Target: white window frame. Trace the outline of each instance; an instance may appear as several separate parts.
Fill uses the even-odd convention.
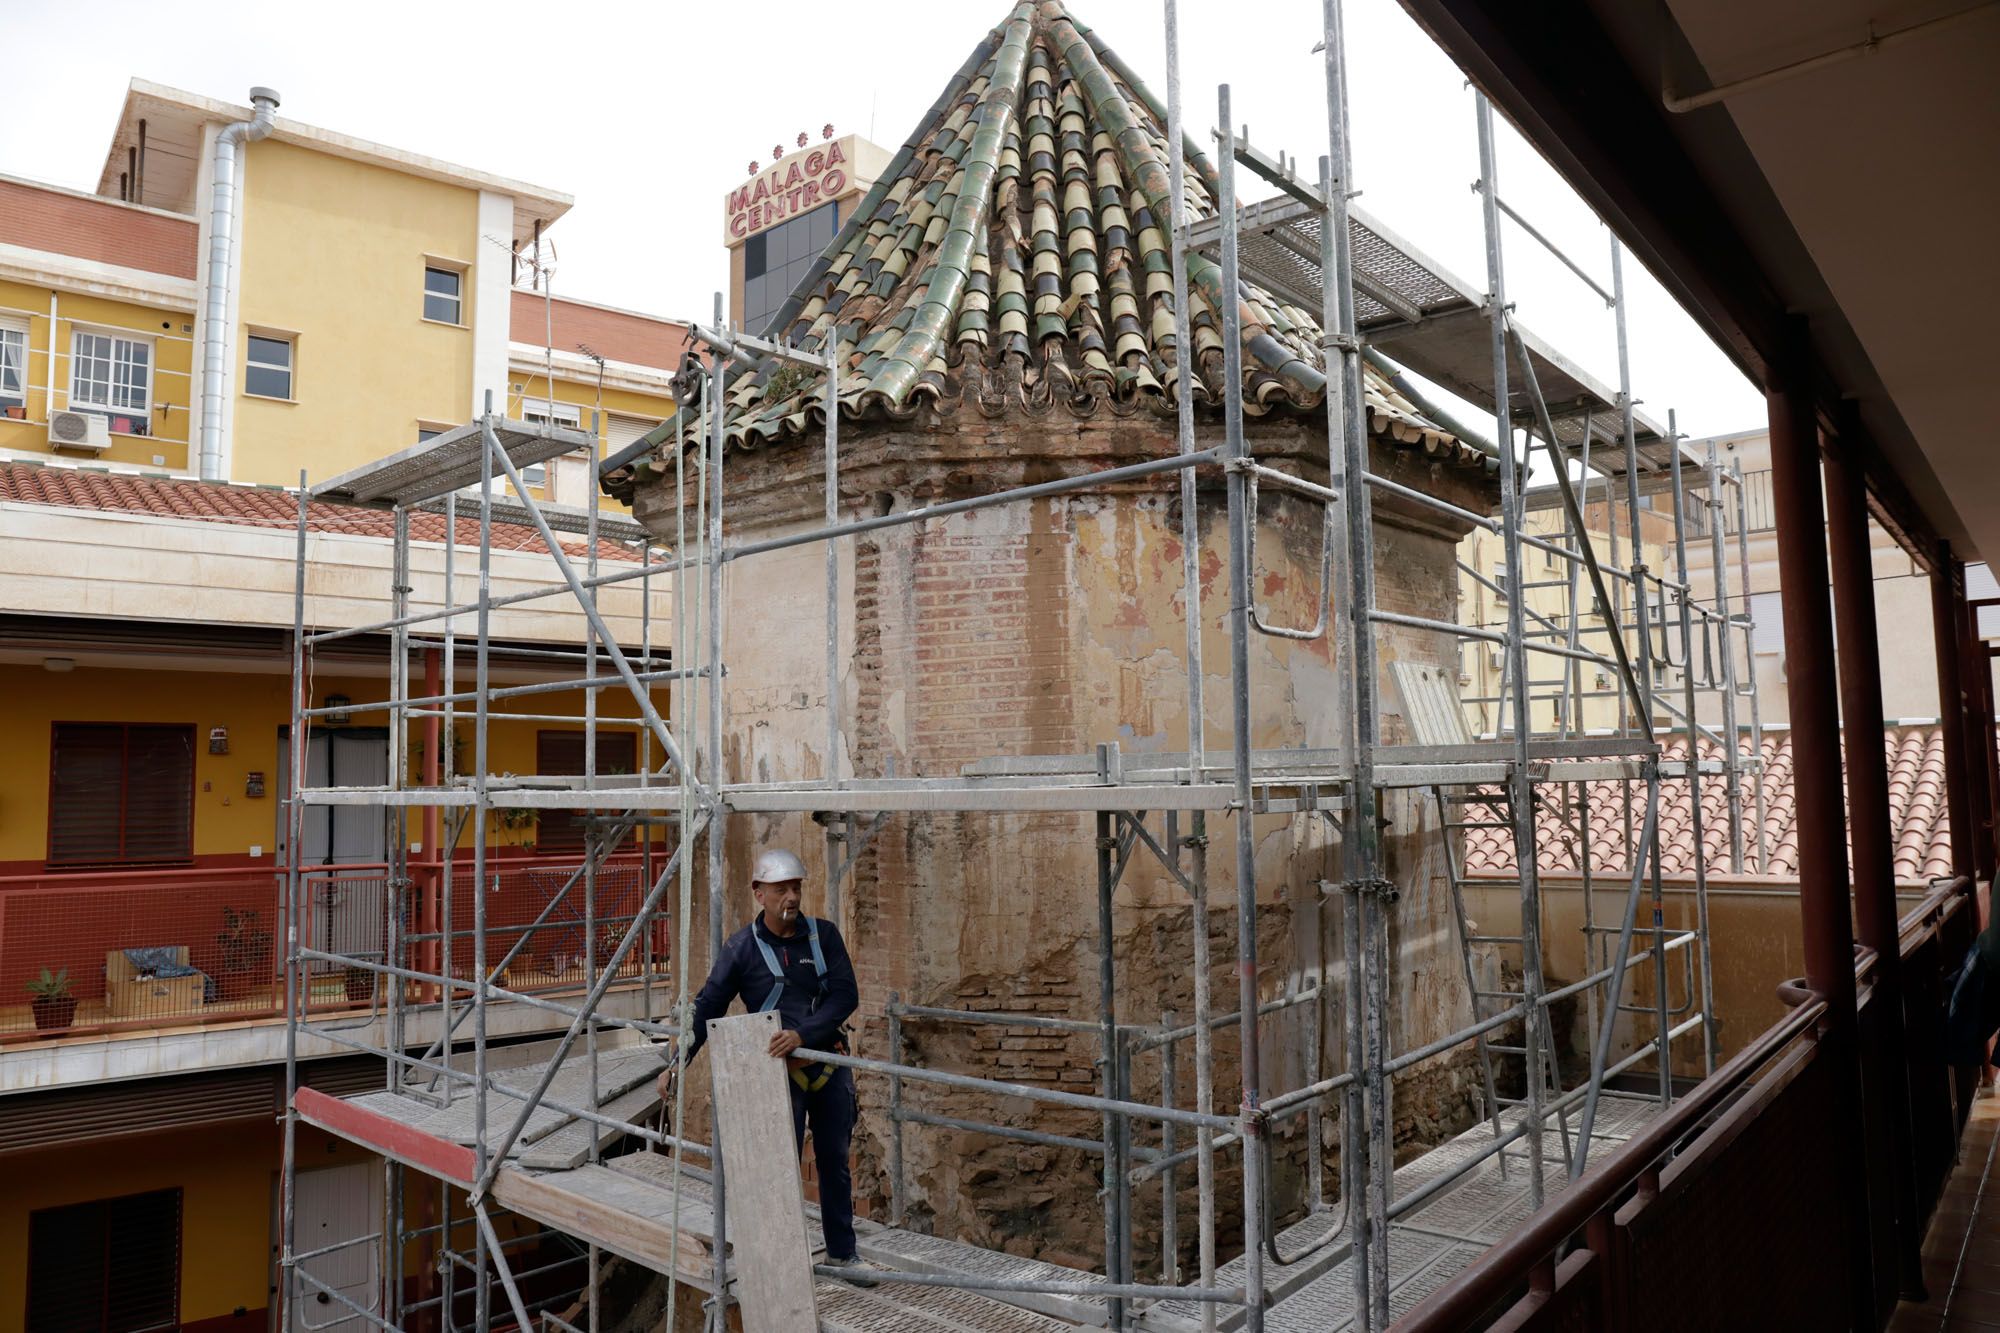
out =
[[[531,424],[539,422],[563,428],[580,430],[582,425],[582,410],[580,405],[539,397],[523,397],[520,408],[522,420]]]
[[[19,351],[19,362],[14,364],[15,384],[12,392],[7,388],[4,379],[0,379],[0,405],[20,406],[25,409],[30,382],[29,365],[31,353],[31,335],[28,320],[16,317],[0,315],[0,347],[18,337]],[[0,376],[4,376],[7,363],[4,352],[0,352]]]
[[[268,401],[297,402],[298,339],[296,334],[252,329],[246,330],[245,351],[244,395]],[[254,392],[248,387],[252,368],[284,371],[287,391],[282,397]],[[282,366],[256,359],[251,349],[251,339],[282,343],[288,348],[287,363]]]
[[[424,321],[458,327],[465,327],[465,303],[468,271],[466,267],[427,257],[424,263],[421,312]],[[429,277],[433,272],[451,275],[457,280],[458,291],[453,299],[456,309],[456,318],[449,320],[441,320],[429,313],[429,303],[434,294],[441,300],[445,298],[443,293],[433,293],[429,286]]]
[[[73,410],[96,412],[109,416],[127,416],[144,421],[150,434],[153,376],[157,352],[156,339],[133,330],[84,326],[72,326],[68,405]],[[104,383],[108,394],[115,389],[120,344],[132,347],[144,345],[146,358],[145,374],[140,387],[142,402],[136,407],[83,397],[79,391],[84,356],[80,352],[81,341],[86,338],[100,338],[110,341],[110,378]]]
[[[539,397],[523,397],[521,404],[521,420],[531,424],[541,423],[557,427],[578,430],[582,429],[582,410],[580,405]],[[550,483],[546,462],[522,468],[522,480],[528,486],[547,489]]]

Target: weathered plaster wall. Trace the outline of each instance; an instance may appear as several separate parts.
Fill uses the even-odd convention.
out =
[[[1186,748],[1185,615],[1176,482],[1170,477],[1117,493],[1079,493],[877,531],[840,544],[842,775],[947,776],[988,755],[1081,754],[1112,740],[1128,753]],[[856,954],[864,1000],[855,1035],[864,1054],[887,1053],[882,1008],[892,992],[915,1004],[1097,1018],[1095,822],[1091,814],[942,813],[891,817],[846,888],[841,923]],[[823,547],[753,557],[727,566],[725,771],[735,782],[817,778],[827,773]],[[913,1125],[905,1129],[906,1179],[915,1223],[998,1247],[1094,1261],[1102,1240],[1094,1156]],[[853,515],[886,512],[1171,451],[1172,435],[1152,422],[1009,422],[937,430],[851,431],[843,443],[843,506]],[[1405,1050],[1468,1020],[1432,814],[1415,801],[1386,803],[1388,873],[1403,887],[1393,921],[1392,1043]],[[1257,816],[1260,997],[1274,999],[1311,976],[1324,940],[1339,940],[1338,899],[1320,910],[1318,880],[1338,876],[1328,824],[1317,816]],[[1114,899],[1117,1017],[1136,1024],[1192,1014],[1192,914],[1186,893],[1140,850]],[[1261,748],[1334,745],[1340,651],[1325,637],[1305,644],[1258,635],[1251,642],[1253,742]],[[907,1054],[923,1065],[1084,1091],[1095,1085],[1095,1040],[1030,1029],[909,1024]],[[1377,598],[1384,608],[1449,620],[1456,609],[1455,530],[1430,515],[1377,503]],[[732,542],[817,523],[819,450],[809,447],[731,456],[727,486]],[[1319,588],[1319,507],[1266,492],[1254,580],[1260,606],[1282,623],[1311,623]],[[1209,750],[1226,750],[1231,738],[1223,495],[1203,481],[1199,569]],[[1209,820],[1213,991],[1218,1014],[1237,1008],[1233,834],[1227,817]],[[1092,1137],[1095,1116],[906,1083],[906,1104],[938,1114]],[[1452,1061],[1413,1077],[1395,1106],[1401,1134],[1428,1141],[1469,1119],[1470,1070]],[[805,817],[735,817],[726,838],[730,885],[743,886],[756,847],[795,846],[820,874],[822,835]],[[887,1085],[864,1079],[856,1193],[886,1201]],[[1262,1045],[1266,1095],[1307,1081],[1305,1010],[1266,1021]],[[1477,504],[1476,479],[1382,444],[1377,471]],[[1291,423],[1266,423],[1255,449],[1324,479],[1325,435]],[[1273,1164],[1282,1199],[1294,1200],[1308,1149],[1298,1120],[1279,1128]],[[1394,628],[1379,636],[1382,659],[1455,660],[1448,640]],[[1218,1109],[1236,1105],[1239,1049],[1234,1028],[1216,1039]],[[1225,1235],[1240,1224],[1240,1183],[1227,1152],[1219,1192]],[[1337,988],[1323,1024],[1324,1072],[1341,1067]],[[636,512],[659,527],[671,523],[671,492],[640,493]],[[1134,1066],[1134,1096],[1158,1098],[1158,1058]],[[1158,1187],[1140,1191],[1141,1250],[1158,1222]],[[1399,704],[1383,677],[1386,739],[1403,739]],[[725,915],[732,929],[749,911],[748,889],[731,888]],[[1192,1102],[1192,1052],[1181,1053],[1182,1104]]]

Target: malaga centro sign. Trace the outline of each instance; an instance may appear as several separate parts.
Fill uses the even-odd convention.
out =
[[[725,196],[725,218],[727,238],[732,244],[847,193],[853,180],[854,136],[847,136],[791,153]]]

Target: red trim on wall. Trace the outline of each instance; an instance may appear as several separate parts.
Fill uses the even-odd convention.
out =
[[[321,1128],[436,1176],[463,1184],[470,1184],[477,1164],[472,1148],[440,1139],[350,1101],[332,1097],[311,1088],[299,1088],[294,1095],[294,1106],[305,1119]]]

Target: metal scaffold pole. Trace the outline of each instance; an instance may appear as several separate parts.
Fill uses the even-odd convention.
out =
[[[704,613],[707,780],[699,787],[708,810],[706,888],[708,896],[709,960],[720,959],[724,940],[724,862],[725,810],[720,796],[726,779],[722,755],[723,698],[722,587],[722,492],[728,356],[712,348],[708,391],[710,435],[705,473],[707,565]],[[714,1235],[714,1299],[709,1308],[710,1326],[719,1333],[727,1327],[726,1313],[731,1300],[728,1279],[727,1201],[722,1155],[718,1150],[711,1159]],[[714,326],[723,327],[723,297],[717,292],[714,301]],[[721,1125],[716,1121],[710,1133],[719,1144]]]
[[[1263,1333],[1263,1249],[1259,1230],[1263,1216],[1265,1125],[1261,1108],[1255,842],[1252,823],[1251,714],[1248,655],[1250,605],[1249,528],[1256,518],[1248,509],[1246,470],[1231,466],[1226,481],[1230,592],[1229,607],[1235,845],[1240,1071],[1239,1135],[1243,1159],[1245,1286],[1250,1295],[1244,1325],[1248,1333]],[[1231,295],[1222,305],[1225,399],[1226,457],[1235,464],[1249,460],[1243,425],[1240,311],[1234,297],[1239,285],[1234,182],[1235,159],[1229,88],[1225,83],[1218,91],[1218,118],[1233,145],[1221,162],[1218,208],[1224,220],[1221,272],[1222,290]]]
[[[1508,376],[1507,310],[1499,219],[1497,168],[1491,109],[1483,94],[1475,94],[1493,362],[1496,438],[1500,450],[1501,534],[1509,589],[1506,650],[1514,721],[1513,755],[1507,781],[1520,892],[1524,1087],[1529,1153],[1528,1194],[1531,1210],[1541,1207],[1543,1191],[1543,1060],[1541,909],[1538,887],[1536,796],[1530,764],[1532,734],[1529,707],[1522,582],[1520,493],[1526,469],[1516,460]]]
[[[1353,193],[1343,14],[1340,0],[1323,0],[1322,46],[1329,152],[1322,169],[1323,344],[1326,364],[1329,485],[1342,499],[1330,517],[1336,525],[1336,637],[1352,656],[1335,698],[1335,737],[1347,751],[1350,775],[1348,805],[1341,838],[1343,951],[1346,956],[1346,1056],[1351,1076],[1342,1111],[1342,1196],[1354,1253],[1353,1297],[1363,1330],[1387,1327],[1390,1287],[1388,1213],[1393,1155],[1390,1081],[1386,1073],[1387,882],[1383,872],[1374,754],[1379,740],[1372,514],[1369,488],[1362,483],[1369,465],[1360,347],[1356,326],[1349,203]]]
[[[1736,669],[1735,632],[1725,536],[1729,513],[1723,496],[1731,475],[1719,468],[1715,443],[1711,438],[1707,445],[1704,473],[1710,545],[1710,565],[1721,673],[1721,712],[1728,826],[1729,869],[1733,875],[1745,872],[1745,832],[1743,824],[1743,795],[1744,747],[1736,710],[1740,687]]]
[[[1196,367],[1189,313],[1185,139],[1181,100],[1178,5],[1175,0],[1164,0],[1168,99],[1168,138],[1174,308],[1176,425],[1179,451],[1183,459],[1196,453],[1195,408]],[[1171,849],[1177,860],[1185,850],[1190,919],[1196,1108],[1206,1114],[1215,1110],[1206,812],[1194,810],[1185,842]],[[1193,467],[1178,471],[1184,610],[1188,764],[1187,783],[1201,782],[1206,761],[1201,546],[1197,477]],[[1197,1270],[1199,1286],[1213,1287],[1216,1269],[1216,1201],[1214,1132],[1204,1125],[1197,1128]],[[1204,1302],[1200,1316],[1204,1333],[1212,1333],[1216,1322],[1216,1306]],[[1168,1045],[1162,1058],[1172,1061],[1173,1047]]]
[[[1703,1018],[1703,1051],[1704,1073],[1714,1072],[1718,1054],[1718,1031],[1714,1019],[1712,966],[1709,948],[1709,901],[1707,871],[1705,812],[1703,808],[1696,715],[1697,673],[1693,648],[1695,613],[1688,587],[1689,576],[1681,446],[1674,413],[1669,413],[1670,472],[1676,503],[1674,507],[1675,568],[1681,591],[1679,595],[1682,648],[1683,705],[1687,722],[1685,778],[1694,853],[1692,871],[1697,918],[1701,1010]],[[1727,746],[1734,748],[1735,734],[1731,726],[1726,733]]]
[[[300,958],[301,863],[304,820],[301,794],[306,770],[307,737],[304,718],[305,658],[305,611],[309,504],[305,470],[300,471],[295,540],[294,610],[287,763],[286,845],[284,851],[285,917],[282,961],[285,992],[286,1039],[281,1190],[281,1247],[279,1311],[288,1328],[296,1316],[296,1213],[298,1044],[303,988]]]
[[[1133,319],[1152,328],[1175,431],[1090,472],[1074,466],[1009,487],[849,508],[873,457],[870,345],[845,324],[777,323],[763,336],[693,324],[674,418],[651,434],[633,521],[598,496],[620,492],[597,439],[496,412],[374,464],[375,491],[300,484],[283,940],[287,1058],[280,1304],[328,1293],[296,1246],[296,1123],[329,1128],[301,1056],[334,1049],[381,1059],[380,1097],[445,1147],[385,1165],[373,1325],[601,1333],[617,1323],[615,1266],[636,1261],[667,1278],[667,1324],[730,1328],[759,1195],[745,1163],[725,1182],[713,1107],[708,1144],[686,1137],[686,1080],[617,1082],[633,1054],[684,1061],[702,952],[694,895],[705,884],[708,963],[720,958],[731,917],[727,832],[816,820],[824,831],[824,912],[853,933],[894,930],[894,892],[858,872],[874,835],[896,817],[1053,814],[1094,832],[1096,987],[1038,993],[1027,1008],[941,998],[927,963],[887,965],[886,1052],[797,1051],[874,1085],[861,1117],[880,1153],[889,1228],[864,1227],[864,1257],[888,1265],[905,1240],[950,1244],[930,1128],[1038,1147],[1099,1176],[1101,1273],[1028,1258],[1002,1273],[917,1260],[858,1301],[873,1307],[935,1286],[1119,1328],[1300,1326],[1301,1291],[1337,1301],[1354,1329],[1383,1333],[1408,1296],[1414,1245],[1451,1232],[1429,1205],[1474,1179],[1539,1209],[1552,1116],[1572,1175],[1648,1106],[1608,1081],[1651,1059],[1669,1096],[1672,1042],[1701,1022],[1715,1041],[1703,848],[1693,852],[1698,922],[1669,932],[1661,919],[1660,781],[1689,794],[1701,838],[1698,700],[1717,689],[1732,744],[1740,685],[1756,747],[1755,680],[1738,681],[1722,515],[1724,478],[1711,456],[1705,475],[1718,612],[1690,591],[1681,458],[1633,409],[1618,251],[1605,296],[1619,328],[1617,402],[1520,327],[1508,304],[1502,226],[1555,247],[1499,196],[1493,108],[1476,101],[1488,291],[1443,281],[1357,205],[1341,0],[1321,0],[1328,149],[1313,183],[1232,126],[1231,85],[1218,87],[1220,159],[1195,146],[1182,120],[1178,0],[1165,0],[1165,104],[1085,31],[1022,18],[1000,39],[1034,71],[1049,53],[1087,74],[1086,101],[1134,91],[1113,148],[1145,193],[1127,240],[1166,224]],[[1139,506],[1179,548],[1184,647],[1186,752],[996,753],[961,761],[877,738],[885,576],[858,538],[898,528],[918,547],[997,510],[1070,498]],[[827,603],[795,648],[810,683],[824,648],[824,711],[766,754],[747,743],[766,678],[725,694],[730,604],[802,569]],[[387,699],[350,707],[388,717],[388,779],[307,788],[315,649],[388,644]],[[307,628],[308,529],[342,506],[392,514],[387,620]],[[357,808],[394,836],[369,930],[334,929],[325,872],[298,864],[307,813]],[[725,520],[725,460],[751,468],[755,402],[782,369],[822,440],[786,463],[810,488],[797,524],[749,532],[772,513],[744,476]],[[1481,401],[1490,372],[1496,440],[1458,421],[1384,353],[1429,335],[1437,302],[1487,322],[1489,338],[1454,384]],[[1478,1073],[1487,1115],[1439,1172],[1398,1178],[1396,1095],[1435,1075],[1460,1092]],[[1378,571],[1409,553],[1412,531],[1438,547],[1449,598],[1452,539],[1478,534],[1460,574],[1506,603],[1504,620],[1410,604],[1404,580]],[[939,1067],[937,1033],[1035,1033],[1032,1078]],[[1580,850],[1583,976],[1541,937],[1569,882],[1539,863],[1544,826]],[[1275,343],[1306,393],[1324,367],[1325,456],[1267,409]],[[524,722],[579,725],[580,766],[504,773]],[[1621,783],[1632,811],[1623,913],[1592,901],[1613,800]],[[588,509],[543,500],[531,466],[593,450]],[[1234,921],[1210,920],[1210,815],[1231,822]],[[1591,1075],[1568,1089],[1554,1033],[1569,1004],[1588,1017]],[[1146,996],[1151,955],[1123,952],[1152,921],[1193,972]],[[1650,571],[1641,521],[1672,491],[1678,577]],[[373,1000],[330,1022],[315,980],[369,974]],[[1409,424],[1455,475],[1428,490],[1399,466]],[[1459,644],[1506,668],[1490,701],[1458,693]],[[605,1192],[585,1206],[522,1203],[561,1169]],[[1219,1254],[1221,1181],[1241,1169],[1241,1252]],[[1319,521],[1318,604],[1297,618],[1270,609],[1312,579],[1304,512]],[[1235,941],[1236,1004],[1216,1012],[1212,928]],[[1419,301],[1384,276],[1378,243],[1438,281]],[[1679,597],[1681,688],[1654,696],[1653,661],[1673,662],[1667,596]],[[1728,753],[1733,866],[1747,849],[1737,774],[1762,774]],[[460,591],[459,514],[477,529],[477,592]],[[1207,748],[1206,698],[1227,691],[1228,757]],[[1133,1248],[1144,1243],[1158,1197],[1159,1282],[1140,1282]],[[1660,756],[1654,711],[1686,726],[1688,762]],[[800,735],[826,750],[816,772],[776,772]],[[1686,950],[1688,1003],[1669,1011],[1667,953]],[[526,1252],[534,1236],[575,1238],[564,1268]],[[1453,901],[1416,899],[1441,848]],[[994,138],[992,116],[1047,117],[982,101],[968,122]],[[1492,1075],[1499,1054],[1521,1059],[1522,1100]],[[618,1227],[667,1227],[637,1261]],[[533,862],[505,831],[546,820]],[[1323,1177],[1338,1110],[1339,1209]],[[737,670],[764,665],[761,638],[738,639]],[[439,1275],[403,1289],[405,1248]],[[1626,1000],[1628,976],[1648,963],[1655,994]],[[1446,1004],[1411,1006],[1435,966]],[[1118,894],[1134,855],[1159,878]],[[1284,197],[1245,203],[1245,169]],[[1614,1051],[1633,1014],[1659,1030]],[[432,564],[428,516],[443,512],[445,549]],[[1314,688],[1269,686],[1303,660]],[[941,295],[911,318],[950,329]],[[548,850],[556,818],[583,847]],[[1298,743],[1259,741],[1296,716]],[[976,209],[947,217],[954,246]],[[840,472],[844,385],[851,457]]]

